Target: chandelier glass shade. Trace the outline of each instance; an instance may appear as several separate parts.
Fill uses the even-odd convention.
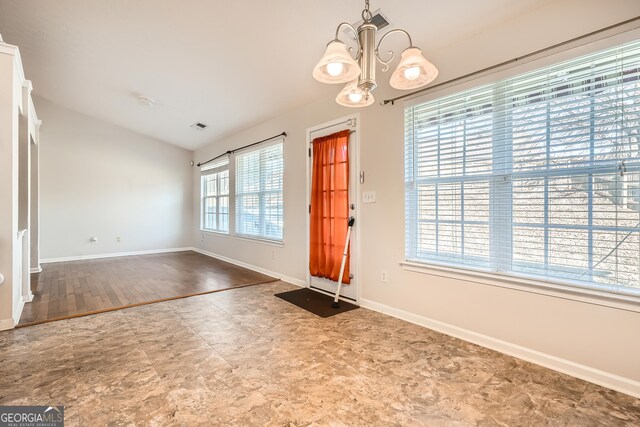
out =
[[[347,50],[346,46],[342,41],[336,40],[332,40],[327,46],[325,53],[323,57],[314,69],[313,74],[314,78],[322,83],[337,84],[348,82],[358,77],[361,71],[359,65],[351,56]]]
[[[356,78],[345,86],[336,98],[336,102],[342,106],[351,107],[364,107],[373,104],[375,98],[369,93],[367,97],[365,91],[358,87],[358,79]]]
[[[437,77],[438,69],[424,57],[419,49],[412,44],[411,36],[403,29],[394,29],[385,33],[376,44],[377,27],[372,23],[372,15],[369,9],[369,0],[365,0],[365,8],[362,13],[363,23],[356,28],[345,22],[339,24],[336,30],[334,39],[328,43],[325,53],[313,70],[313,77],[320,82],[332,84],[347,83],[337,97],[336,102],[341,105],[351,107],[362,107],[370,105],[374,102],[371,92],[378,86],[375,79],[376,69],[376,61],[383,65],[382,71],[386,72],[394,58],[393,52],[388,51],[389,59],[385,60],[380,57],[379,52],[380,46],[387,37],[393,34],[403,34],[408,38],[409,47],[402,52],[400,62],[390,78],[390,84],[393,88],[401,90],[411,90],[427,85]],[[344,26],[353,33],[356,46],[355,59],[346,44],[339,39],[340,31]]]
[[[421,87],[433,81],[438,76],[438,71],[435,66],[422,56],[420,49],[414,47],[410,47],[403,52],[399,63],[396,69],[392,74],[390,80],[390,84],[393,88],[401,90],[409,90]]]

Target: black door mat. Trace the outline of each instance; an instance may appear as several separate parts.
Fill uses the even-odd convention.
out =
[[[301,289],[275,294],[275,296],[291,303],[316,315],[325,318],[341,313],[353,310],[359,308],[358,306],[341,300],[339,304],[339,308],[332,308],[333,297],[312,290],[308,288]]]

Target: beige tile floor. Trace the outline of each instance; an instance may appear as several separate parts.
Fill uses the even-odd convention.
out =
[[[528,425],[640,425],[640,400],[488,350],[369,310],[360,309],[326,319],[318,318],[272,295],[295,287],[279,282],[46,324],[0,333],[0,404],[65,404],[67,426],[134,425],[241,425],[297,426],[302,425],[401,425],[405,426]]]

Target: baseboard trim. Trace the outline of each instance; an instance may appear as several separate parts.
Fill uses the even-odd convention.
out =
[[[532,363],[612,389],[635,397],[640,398],[640,382],[554,356],[472,331],[379,303],[362,298],[360,302],[362,307],[366,308],[422,326],[435,331],[503,353]]]
[[[0,322],[0,331],[9,330],[14,328],[15,327],[15,323],[13,319],[11,318],[7,319],[1,319]]]
[[[33,301],[34,296],[31,290],[29,290],[28,294],[25,296],[23,296],[25,303],[28,303]]]
[[[305,281],[282,274],[278,272],[274,271],[250,264],[240,261],[218,254],[194,247],[190,250],[223,261],[251,270],[270,276],[275,277],[282,281],[301,287],[306,287],[307,285]]]
[[[174,248],[160,249],[137,251],[100,254],[65,257],[42,259],[41,264],[72,261],[95,259],[130,256],[156,254],[162,253],[181,252],[193,250],[191,247],[182,247],[178,248]]]
[[[16,311],[13,315],[13,327],[18,324],[23,310],[25,305],[25,300],[23,296],[21,295],[18,302],[18,307]]]
[[[39,265],[40,266],[36,267],[30,269],[30,273],[41,273],[42,271],[42,267]]]

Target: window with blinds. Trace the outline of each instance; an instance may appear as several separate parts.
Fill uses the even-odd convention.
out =
[[[440,263],[621,293],[640,294],[640,41],[617,47],[417,105],[405,108],[405,172],[406,256],[409,261]]]
[[[227,156],[225,158],[201,167],[201,229],[203,230],[220,232],[225,233],[229,233],[229,161]]]
[[[236,234],[279,241],[283,241],[283,169],[284,165],[283,156],[283,141],[255,149],[236,155],[235,228]]]

